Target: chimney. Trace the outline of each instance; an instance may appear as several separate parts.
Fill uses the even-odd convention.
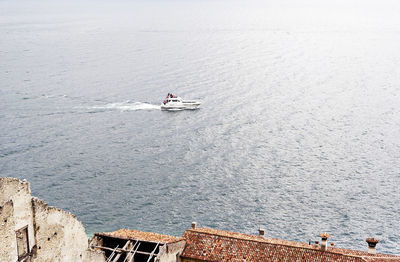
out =
[[[371,254],[376,254],[376,246],[379,241],[379,239],[373,238],[366,238],[366,242],[368,243],[368,253]]]
[[[264,237],[265,233],[265,229],[261,228],[259,228],[258,232],[259,230],[259,235],[262,237]]]
[[[327,239],[331,236],[327,233],[325,232],[321,234],[320,233],[321,241],[321,250],[326,251],[328,246],[327,245]]]
[[[193,228],[191,229],[196,229],[197,225],[197,222],[192,222],[191,227]]]

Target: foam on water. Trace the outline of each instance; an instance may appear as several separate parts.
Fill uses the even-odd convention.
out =
[[[102,111],[107,110],[118,110],[122,112],[124,111],[128,111],[149,110],[160,110],[160,106],[158,105],[151,104],[146,102],[131,102],[130,100],[123,102],[110,103],[103,105],[93,106],[88,109],[93,109]]]

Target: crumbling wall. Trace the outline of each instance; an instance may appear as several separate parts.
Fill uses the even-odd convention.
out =
[[[9,251],[13,253],[17,249],[16,246],[16,235],[15,231],[27,226],[28,230],[29,252],[35,244],[34,234],[33,227],[33,217],[31,201],[31,195],[29,182],[25,181],[21,181],[15,178],[10,178],[0,178],[0,206],[2,206],[11,199],[13,206],[13,213],[8,215],[8,217],[3,217],[2,224],[6,220],[10,219],[13,221],[13,225],[7,222],[8,228],[7,235],[14,237],[7,238],[7,245],[10,245]],[[11,250],[11,245],[14,248]]]
[[[181,253],[182,253],[185,246],[185,242],[186,241],[182,240],[181,241],[170,243],[165,244],[164,246],[160,248],[160,251],[156,261],[159,262],[175,262],[179,260],[179,257]]]
[[[14,178],[0,178],[0,261],[18,261],[17,230],[24,233],[18,235],[19,243],[24,243],[22,250],[28,249],[28,253],[31,257],[31,262],[42,261],[65,261],[90,262],[105,261],[104,253],[88,249],[88,239],[82,224],[73,214],[54,207],[49,207],[44,201],[31,197],[30,187],[28,182],[19,180]]]
[[[37,255],[35,261],[105,261],[103,253],[92,251],[88,249],[88,239],[83,226],[81,222],[72,214],[63,210],[54,207],[50,207],[43,201],[33,197],[32,202],[35,218],[35,224],[37,247]]]
[[[14,217],[14,209],[13,202],[14,201],[10,200],[4,203],[1,203],[0,208],[0,258],[5,261],[17,261],[18,257],[17,250],[16,237],[14,229],[15,224]]]

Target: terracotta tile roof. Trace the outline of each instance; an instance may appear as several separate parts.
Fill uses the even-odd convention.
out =
[[[220,230],[208,228],[196,228],[195,230],[191,229],[185,231],[191,231],[204,233],[214,235],[222,236],[232,238],[248,240],[265,242],[277,244],[294,246],[301,247],[310,248],[310,245],[303,243],[299,242],[276,239],[258,236],[259,235],[252,235],[235,232]]]
[[[112,232],[105,232],[100,234],[103,235],[127,239],[134,239],[138,240],[155,242],[166,243],[176,242],[177,241],[182,240],[182,238],[166,235],[150,232],[146,232],[134,230],[126,229],[119,229],[119,230]]]
[[[400,262],[400,257],[380,254],[372,255],[365,252],[329,247],[327,251],[321,251],[317,245],[310,245],[303,243],[267,238],[258,236],[205,228],[199,228],[195,229],[187,229],[182,237],[186,240],[186,246],[182,254],[182,258],[188,258],[214,262],[242,262],[245,258],[245,262],[281,261],[307,261],[311,262],[316,261],[342,261],[357,262],[382,261]]]

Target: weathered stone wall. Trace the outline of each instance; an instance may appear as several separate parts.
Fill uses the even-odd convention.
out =
[[[2,222],[8,226],[8,230],[7,235],[11,236],[7,240],[7,244],[10,248],[2,246],[0,249],[6,248],[9,252],[13,253],[15,252],[16,256],[14,257],[18,258],[16,247],[16,236],[15,231],[20,229],[28,225],[29,252],[35,244],[33,226],[33,215],[31,201],[31,195],[29,183],[26,181],[21,181],[15,178],[0,178],[0,206],[2,206],[11,199],[13,206],[13,213],[3,219]],[[12,220],[12,224],[8,221],[8,220]],[[3,222],[7,219],[7,223]],[[3,240],[3,237],[0,238]],[[14,259],[15,262],[17,259]]]
[[[185,246],[185,242],[184,240],[173,243],[168,243],[163,246],[160,250],[159,254],[156,261],[159,262],[175,262],[179,260],[179,257],[183,250]]]
[[[44,201],[31,197],[29,183],[13,178],[0,178],[0,261],[17,261],[18,257],[16,231],[26,226],[28,227],[29,251],[32,253],[31,262],[42,261],[67,261],[88,262],[105,261],[104,253],[88,249],[88,239],[82,224],[73,214],[54,207],[49,207]]]
[[[63,210],[54,207],[50,207],[43,201],[33,197],[32,201],[35,218],[35,223],[37,247],[37,257],[32,261],[105,261],[103,253],[88,250],[88,239],[83,226],[81,222],[72,214]]]
[[[1,260],[6,261],[17,261],[18,257],[17,253],[16,236],[14,230],[15,223],[14,218],[14,209],[13,202],[14,201],[10,200],[4,203],[1,203],[0,208],[0,256]]]

